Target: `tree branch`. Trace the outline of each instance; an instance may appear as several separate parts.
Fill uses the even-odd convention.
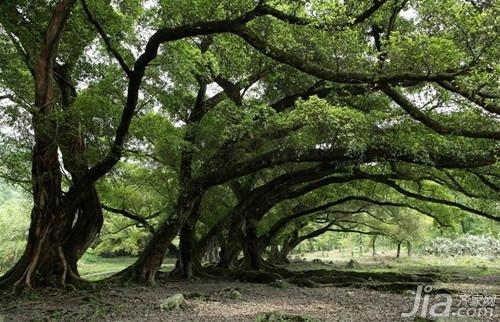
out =
[[[270,44],[261,38],[247,27],[243,25],[239,25],[232,32],[238,35],[253,47],[265,55],[275,60],[293,67],[303,72],[317,77],[321,79],[327,80],[338,83],[353,84],[389,84],[407,82],[420,82],[444,80],[453,80],[458,74],[463,73],[462,69],[452,72],[426,73],[405,72],[391,75],[385,75],[354,72],[339,72],[307,61],[295,53],[289,53]]]

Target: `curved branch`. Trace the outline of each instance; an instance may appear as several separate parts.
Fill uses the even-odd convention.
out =
[[[107,155],[93,166],[87,173],[75,186],[71,187],[66,196],[66,200],[74,202],[67,205],[71,208],[78,199],[78,196],[90,186],[94,182],[110,171],[121,158],[126,137],[133,116],[135,112],[139,96],[139,92],[146,69],[150,62],[156,58],[161,44],[190,37],[220,33],[231,32],[259,16],[265,14],[258,5],[256,8],[236,18],[232,19],[203,22],[191,25],[186,25],[177,27],[160,29],[150,37],[144,51],[135,62],[133,70],[130,72],[127,93],[127,99],[121,117],[120,122],[117,128],[114,141]]]
[[[431,197],[421,195],[410,191],[405,189],[396,183],[395,181],[377,176],[366,174],[369,179],[376,182],[382,183],[392,188],[402,194],[416,199],[428,202],[445,205],[457,208],[464,211],[497,221],[500,221],[500,216],[491,215],[482,211],[478,210],[462,204],[448,200]]]
[[[390,75],[371,74],[355,72],[340,72],[329,69],[323,66],[318,66],[313,63],[306,61],[295,53],[289,53],[270,44],[261,38],[247,27],[243,25],[235,27],[233,32],[239,36],[257,50],[269,57],[275,60],[293,67],[303,72],[317,77],[321,79],[327,80],[338,83],[353,84],[377,84],[398,83],[411,81],[416,82],[446,80],[453,80],[458,74],[463,73],[463,70],[458,70],[454,72],[424,73],[406,72]]]

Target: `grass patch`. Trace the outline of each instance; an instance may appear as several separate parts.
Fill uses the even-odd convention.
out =
[[[93,280],[98,280],[106,277],[112,274],[120,271],[132,264],[136,261],[136,257],[119,257],[111,258],[93,257],[91,261],[86,261],[84,257],[78,264],[78,268],[81,276],[86,279]],[[161,270],[168,271],[172,270],[175,265],[175,259],[169,258],[165,258]]]
[[[314,252],[291,257],[304,259],[307,261],[293,261],[287,268],[294,270],[331,269],[366,272],[388,272],[407,273],[411,274],[416,273],[439,273],[446,277],[469,278],[493,276],[500,276],[500,258],[493,259],[489,259],[477,256],[442,257],[427,255],[415,255],[410,257],[406,256],[398,258],[389,255],[375,256],[355,256],[354,259],[360,264],[359,268],[354,269],[346,267],[347,262],[353,257],[337,252]]]

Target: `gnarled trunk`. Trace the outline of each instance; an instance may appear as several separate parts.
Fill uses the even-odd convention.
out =
[[[38,113],[33,117],[35,140],[32,156],[33,208],[27,246],[20,260],[0,281],[0,289],[11,286],[32,287],[32,283],[55,285],[73,284],[80,279],[77,268],[77,262],[99,233],[103,220],[100,202],[97,192],[93,186],[76,200],[64,200],[61,189],[61,175],[58,151],[60,145],[65,167],[70,173],[75,184],[86,172],[89,166],[82,160],[85,149],[83,137],[73,122],[57,127],[54,114],[53,89],[49,87],[44,95],[37,95],[37,106],[40,106]],[[60,86],[62,107],[69,108],[75,94],[68,84],[69,75],[60,70],[59,76],[65,75],[65,86]],[[37,93],[42,93],[45,86],[49,86],[37,77]]]

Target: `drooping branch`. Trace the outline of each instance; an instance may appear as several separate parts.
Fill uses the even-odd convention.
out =
[[[380,206],[397,207],[402,207],[412,209],[416,211],[432,218],[442,227],[449,226],[435,215],[417,206],[406,203],[402,203],[386,201],[381,201],[362,196],[349,196],[330,202],[328,202],[322,205],[299,211],[291,215],[283,217],[274,224],[273,225],[266,234],[268,239],[272,238],[278,234],[291,222],[304,217],[327,211],[331,208],[340,205],[354,201],[366,202],[366,203]],[[336,213],[336,210],[332,211]]]

